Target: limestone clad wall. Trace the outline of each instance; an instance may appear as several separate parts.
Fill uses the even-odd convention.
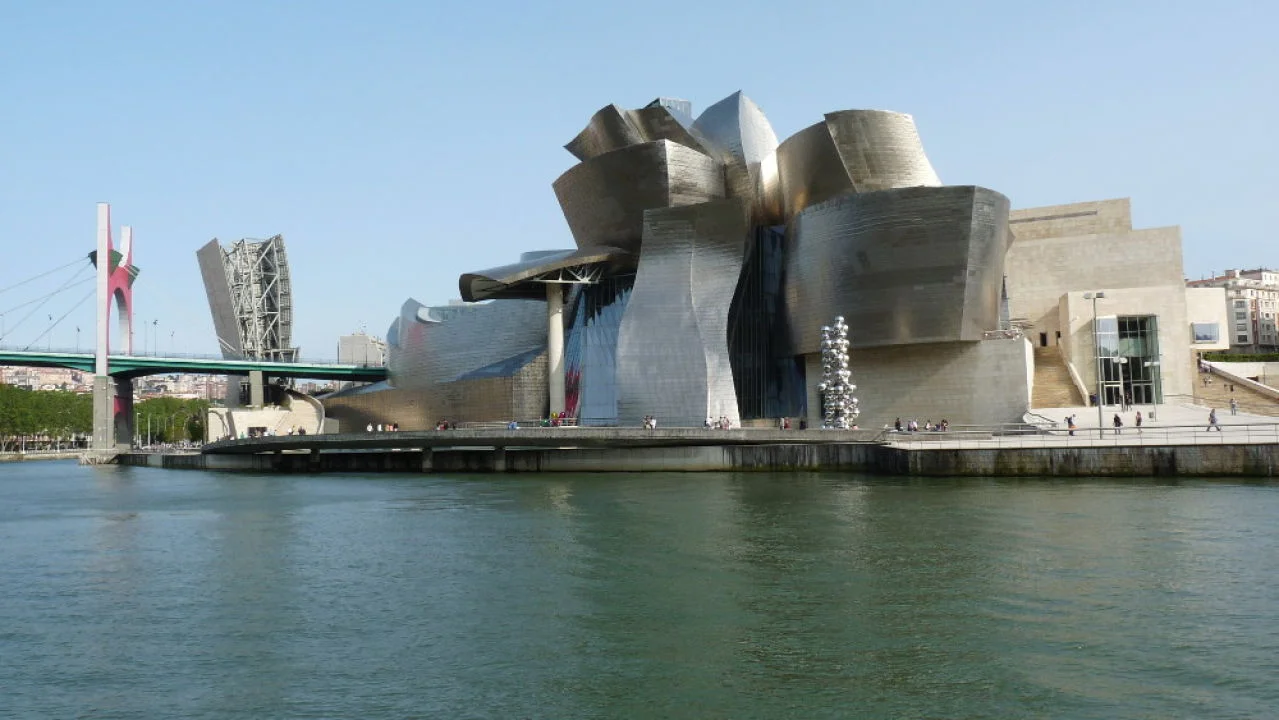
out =
[[[1228,350],[1230,346],[1231,323],[1225,288],[1204,287],[1206,288],[1186,288],[1185,292],[1188,320],[1192,325],[1198,323],[1217,323],[1219,331],[1218,343],[1201,342],[1195,342],[1195,337],[1190,337],[1193,351],[1198,352]]]
[[[1064,292],[1101,290],[1108,293],[1113,288],[1163,287],[1180,289],[1184,287],[1180,227],[1166,227],[1111,234],[1026,239],[1017,234],[1005,258],[1009,310],[1011,318],[1024,318],[1032,324],[1031,338],[1036,339],[1039,333],[1046,333],[1051,343],[1057,331],[1063,330],[1058,321],[1058,304]],[[1183,320],[1185,298],[1176,301],[1182,308]]]
[[[1024,337],[972,342],[938,343],[854,350],[850,352],[850,367],[862,411],[857,423],[864,429],[880,428],[900,417],[904,423],[913,417],[922,425],[928,420],[935,422],[945,419],[953,425],[986,425],[1021,422],[1030,405],[1033,358],[1030,344]],[[821,378],[820,354],[805,355],[810,427],[819,427],[821,411],[816,387]]]
[[[1184,287],[1175,286],[1117,289],[1103,289],[1107,297],[1097,301],[1097,315],[1102,316],[1130,315],[1134,316],[1153,315],[1157,317],[1163,395],[1167,401],[1170,395],[1190,395],[1193,389],[1194,360],[1190,348],[1190,331],[1186,308]],[[1093,329],[1093,302],[1083,298],[1083,291],[1066,293],[1061,299],[1058,318],[1062,330],[1062,344],[1089,392],[1096,387],[1097,375]]]
[[[1124,233],[1132,230],[1130,199],[1116,199],[1021,209],[1010,212],[1010,230],[1017,239],[1028,240],[1046,237],[1059,237]]]

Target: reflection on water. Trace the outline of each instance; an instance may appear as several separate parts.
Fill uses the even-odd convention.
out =
[[[0,469],[0,588],[0,684],[13,715],[39,717],[751,717],[1265,717],[1279,706],[1279,553],[1279,488],[1262,485],[1021,481],[887,481],[852,475],[734,474],[578,476],[257,476],[33,463]]]

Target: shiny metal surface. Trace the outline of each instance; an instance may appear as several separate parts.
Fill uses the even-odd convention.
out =
[[[840,157],[856,190],[862,192],[920,186],[940,186],[941,182],[926,156],[912,116],[908,114],[878,110],[847,110],[825,114],[825,121]]]
[[[718,162],[705,154],[668,140],[659,140],[607,152],[580,163],[567,171],[554,182],[554,189],[578,248],[613,248],[637,253],[643,231],[645,210],[694,204],[724,197],[724,178]]]
[[[909,188],[847,195],[810,207],[797,215],[789,226],[785,286],[786,308],[796,354],[820,352],[822,319],[842,314],[848,319],[852,348],[933,342],[982,340],[983,331],[997,329],[1004,257],[1008,244],[1008,198],[988,189],[971,186]]]
[[[730,199],[693,206],[651,210],[645,214],[643,248],[633,290],[619,329],[617,356],[618,420],[622,425],[638,425],[644,416],[653,415],[660,426],[700,426],[707,416],[728,418],[737,426],[740,422],[728,347],[727,318],[742,267],[748,228],[748,208],[742,199]]]
[[[784,217],[789,220],[808,207],[855,191],[852,182],[835,146],[826,123],[822,121],[808,127],[793,135],[782,143],[777,152],[781,204]]]
[[[521,300],[497,300],[487,303],[429,307],[411,299],[406,301],[387,335],[389,382],[338,394],[325,399],[326,410],[343,422],[400,423],[404,429],[429,429],[441,418],[457,421],[485,421],[537,417],[546,411],[546,311],[544,302]]]
[[[626,147],[644,142],[644,138],[640,134],[626,111],[614,104],[610,104],[596,112],[582,131],[564,147],[579,160],[585,161],[603,154]]]
[[[503,359],[545,346],[545,302],[525,300],[500,300],[487,303],[428,307],[410,299],[402,306],[396,342],[388,347],[388,368],[391,385],[403,388],[423,388],[452,381],[463,375]]]
[[[625,267],[633,267],[636,259],[632,253],[614,248],[594,247],[576,250],[567,250],[539,253],[525,253],[520,262],[495,268],[463,274],[459,279],[459,288],[462,299],[469,302],[500,298],[509,299],[539,299],[545,296],[544,283],[539,280],[558,273],[579,273],[583,275],[595,272],[608,275]]]
[[[778,148],[778,140],[771,125],[758,105],[739,91],[709,107],[698,116],[692,128],[711,142],[725,166],[727,195],[745,200],[757,224],[766,224],[777,219],[769,217],[769,210],[776,210],[776,203],[764,200],[777,194],[777,178],[775,153]]]
[[[925,153],[912,117],[907,114],[876,110],[845,110],[826,114],[825,119],[788,138],[777,151],[782,203],[786,218],[791,218],[805,208],[849,192],[869,192],[888,189],[922,186],[941,186],[940,181]]]

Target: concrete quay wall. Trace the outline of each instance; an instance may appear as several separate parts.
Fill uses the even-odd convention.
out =
[[[884,475],[919,476],[1188,477],[1219,476],[1274,477],[1279,469],[1279,444],[963,449],[903,449],[868,443],[829,444],[749,445],[571,449],[485,449],[373,451],[220,455],[123,454],[119,459],[120,464],[165,468],[278,472],[443,472],[454,473],[782,471],[845,471]]]

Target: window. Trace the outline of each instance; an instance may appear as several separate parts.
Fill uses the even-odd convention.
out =
[[[1235,319],[1241,321],[1247,319],[1247,313],[1240,311],[1235,313]]]
[[[1236,342],[1243,344],[1248,342],[1248,337],[1245,333],[1244,335],[1238,335]]]
[[[1220,334],[1219,323],[1192,323],[1192,332],[1193,342],[1197,344],[1214,344],[1219,342]]]

